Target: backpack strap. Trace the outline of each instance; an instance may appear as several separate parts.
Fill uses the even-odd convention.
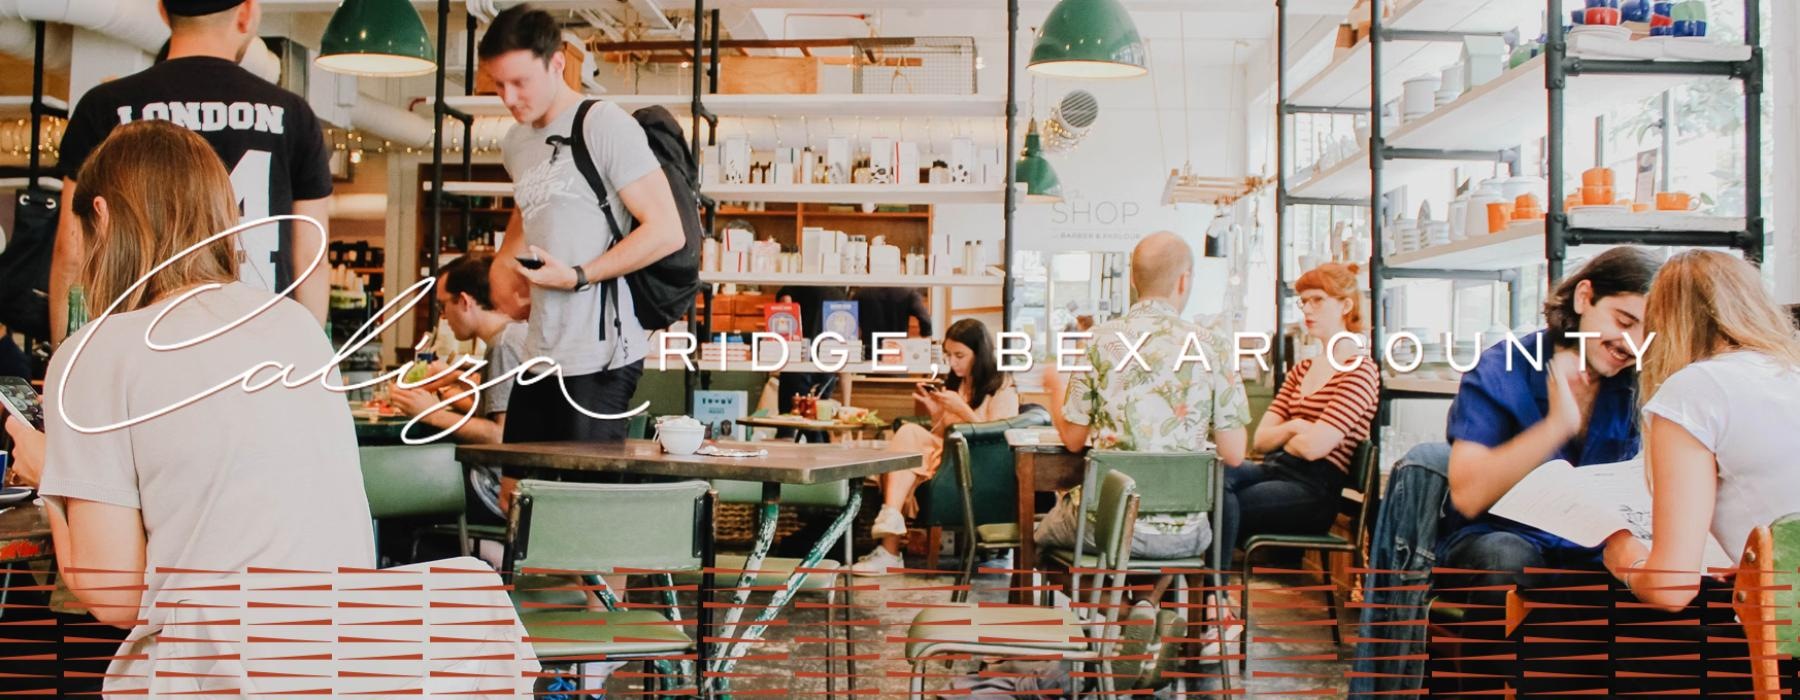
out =
[[[601,177],[585,139],[585,120],[590,109],[601,101],[594,99],[584,99],[578,106],[573,119],[569,141],[575,165],[596,196],[611,237],[611,245],[619,242],[624,236],[614,216],[607,187]],[[604,321],[606,310],[609,306],[614,308],[612,328],[619,331],[622,339],[622,324],[617,306],[619,277],[600,282],[602,321],[599,325],[599,338],[603,341],[609,339],[608,326]]]

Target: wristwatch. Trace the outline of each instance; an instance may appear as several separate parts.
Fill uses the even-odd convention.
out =
[[[590,283],[588,279],[584,266],[577,265],[573,267],[576,274],[576,281],[574,286],[571,291],[582,291],[589,287]]]

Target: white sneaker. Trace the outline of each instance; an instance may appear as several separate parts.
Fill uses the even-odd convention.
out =
[[[880,576],[893,575],[897,572],[890,572],[890,569],[904,569],[904,559],[900,554],[890,552],[883,547],[877,546],[870,552],[857,560],[851,567],[852,574],[860,576]]]
[[[905,520],[901,513],[894,509],[884,505],[880,510],[875,518],[871,527],[871,534],[876,537],[893,536],[905,536],[907,532]]]

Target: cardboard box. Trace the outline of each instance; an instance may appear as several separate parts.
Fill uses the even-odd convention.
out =
[[[819,74],[821,62],[815,57],[721,56],[719,92],[725,94],[813,94],[819,91]]]

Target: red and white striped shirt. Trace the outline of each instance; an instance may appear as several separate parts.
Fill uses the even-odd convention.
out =
[[[1365,356],[1354,370],[1335,372],[1322,387],[1310,394],[1301,396],[1301,384],[1315,359],[1304,360],[1288,373],[1284,382],[1267,411],[1264,420],[1274,419],[1280,421],[1296,419],[1325,423],[1341,431],[1345,437],[1325,458],[1339,468],[1347,471],[1357,446],[1368,437],[1377,411],[1378,395],[1378,365],[1370,358]]]

